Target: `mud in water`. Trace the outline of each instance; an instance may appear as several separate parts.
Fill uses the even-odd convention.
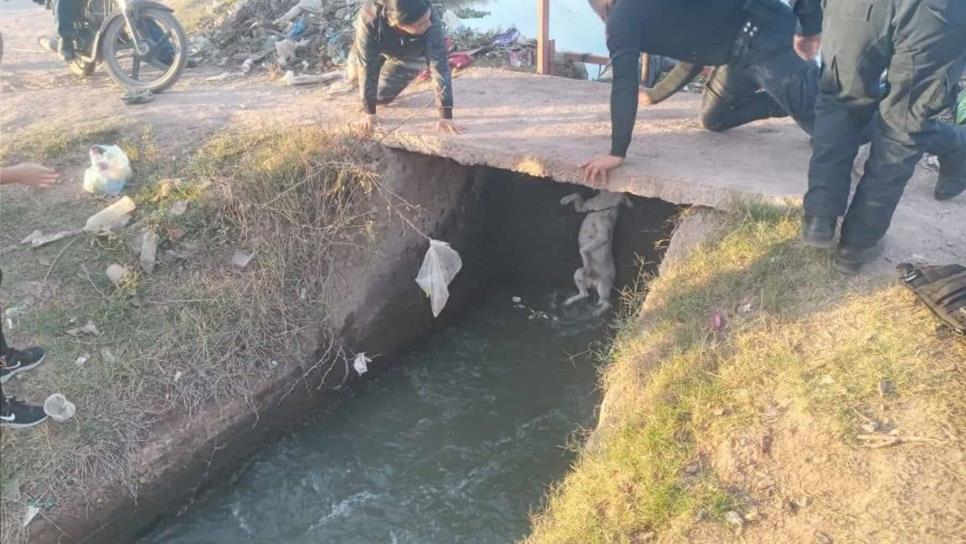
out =
[[[181,517],[168,520],[141,541],[145,543],[357,543],[510,542],[527,534],[529,513],[540,507],[548,484],[563,476],[574,455],[564,447],[577,429],[593,424],[597,402],[596,371],[590,352],[603,333],[600,321],[586,318],[586,310],[561,309],[558,302],[571,292],[540,293],[535,289],[500,289],[488,292],[458,323],[435,335],[388,372],[359,387],[330,413],[259,453],[232,483],[215,490]]]

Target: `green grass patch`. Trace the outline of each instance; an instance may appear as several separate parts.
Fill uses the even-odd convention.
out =
[[[758,503],[753,482],[713,469],[718,448],[737,437],[754,436],[763,426],[763,413],[786,412],[835,439],[840,447],[855,447],[859,414],[901,413],[904,407],[916,405],[916,417],[932,423],[934,434],[966,412],[962,395],[955,392],[964,382],[954,370],[966,357],[966,345],[936,329],[936,322],[905,289],[881,277],[844,279],[829,271],[826,254],[799,245],[799,212],[751,205],[728,215],[715,235],[680,262],[665,268],[659,278],[649,278],[649,298],[622,321],[602,380],[605,396],[599,429],[568,475],[550,494],[547,508],[534,516],[530,543],[637,543],[656,535],[661,542],[717,542],[729,532],[723,521],[725,512]],[[897,496],[883,499],[883,510],[894,500],[897,520],[916,510]],[[718,526],[717,537],[694,537],[697,527]],[[827,481],[846,480],[842,471],[828,474]],[[723,317],[724,330],[712,326],[713,316]],[[924,432],[922,428],[909,428],[906,433]],[[883,394],[884,382],[892,393]],[[942,472],[937,464],[934,477]]]

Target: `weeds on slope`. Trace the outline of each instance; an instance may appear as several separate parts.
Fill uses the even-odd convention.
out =
[[[212,402],[249,397],[259,380],[298,365],[312,366],[325,310],[321,295],[330,279],[330,264],[343,247],[365,244],[369,194],[376,177],[356,151],[319,129],[289,129],[259,135],[226,133],[207,143],[179,179],[154,180],[135,189],[138,225],[126,228],[127,235],[109,240],[83,238],[62,255],[48,281],[23,282],[36,291],[11,337],[19,345],[34,342],[48,348],[48,362],[18,383],[5,384],[5,390],[38,403],[52,392],[62,392],[77,405],[78,415],[68,423],[44,425],[27,432],[3,432],[0,461],[2,542],[20,542],[26,538],[21,518],[29,505],[44,511],[77,501],[97,484],[122,482],[136,495],[138,474],[132,473],[132,461],[142,443],[169,417],[191,417]],[[129,247],[132,235],[145,225],[158,230],[163,240],[157,270],[152,275],[134,273],[117,289],[104,277],[103,270],[112,261],[137,271],[137,256]],[[18,278],[43,278],[57,246],[19,255],[5,263],[5,299]],[[64,331],[92,321],[101,334],[73,338]],[[244,270],[230,264],[233,254],[241,249],[256,255]],[[16,218],[4,213],[4,230],[16,231]],[[172,213],[172,203],[187,201],[187,213]],[[81,355],[88,358],[82,365],[74,364]]]
[[[760,532],[754,540],[811,539],[816,524],[848,541],[874,535],[896,542],[915,534],[933,535],[922,542],[953,538],[956,528],[944,523],[966,492],[945,484],[962,471],[962,442],[942,430],[955,427],[966,414],[962,373],[956,370],[966,358],[966,344],[936,329],[936,322],[902,287],[881,278],[844,279],[830,273],[824,253],[800,246],[798,212],[749,206],[731,214],[715,237],[650,281],[650,295],[623,322],[602,380],[605,396],[599,429],[564,481],[551,492],[546,510],[533,517],[532,543],[719,542],[729,540],[736,521]],[[929,436],[926,446],[916,452],[875,450],[883,458],[870,462],[857,436],[874,433]],[[942,488],[942,500],[914,502]],[[870,480],[890,482],[872,496]],[[870,503],[877,504],[874,516],[862,510]],[[802,503],[811,505],[789,522]]]

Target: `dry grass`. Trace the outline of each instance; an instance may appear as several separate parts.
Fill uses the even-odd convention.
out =
[[[4,299],[26,303],[9,338],[16,345],[39,344],[48,349],[49,361],[23,379],[6,384],[5,391],[39,403],[49,392],[62,392],[78,406],[78,416],[66,424],[47,424],[30,431],[2,433],[0,475],[4,490],[1,503],[3,543],[24,541],[20,520],[28,504],[46,509],[76,503],[92,486],[121,481],[137,494],[136,475],[130,473],[130,460],[161,420],[172,415],[190,415],[208,402],[248,396],[256,380],[310,360],[322,335],[323,296],[331,263],[344,245],[365,241],[369,193],[375,178],[362,159],[341,141],[314,128],[271,133],[256,137],[238,134],[225,134],[206,145],[178,183],[153,181],[134,188],[138,209],[135,219],[158,230],[164,239],[158,269],[153,275],[135,274],[117,289],[102,274],[107,264],[117,262],[137,271],[137,257],[127,245],[137,228],[128,227],[124,236],[111,240],[83,238],[63,253],[46,282],[41,281],[62,245],[19,253],[5,263]],[[4,247],[22,236],[18,210],[28,215],[30,196],[22,204],[6,198],[3,216]],[[230,265],[231,256],[238,249],[255,252],[255,258],[244,271]],[[73,338],[65,330],[93,321],[102,335]],[[169,213],[171,203],[188,200],[188,212],[177,217]],[[60,217],[47,215],[45,227],[53,231]],[[73,363],[82,353],[92,357],[81,367]]]
[[[824,254],[798,245],[798,214],[768,209],[748,209],[729,217],[718,238],[697,248],[687,259],[671,266],[652,282],[648,301],[624,322],[603,381],[605,396],[601,427],[564,482],[552,492],[547,510],[535,517],[530,543],[719,542],[737,539],[724,521],[729,510],[748,518],[742,537],[748,542],[813,541],[819,532],[844,542],[949,542],[962,535],[962,510],[966,495],[962,442],[951,429],[961,428],[966,409],[961,366],[966,357],[966,343],[938,329],[936,320],[906,290],[883,278],[844,279],[830,274]],[[930,439],[885,449],[865,450],[861,434],[889,435]],[[727,318],[725,330],[713,331],[710,322],[715,312]]]

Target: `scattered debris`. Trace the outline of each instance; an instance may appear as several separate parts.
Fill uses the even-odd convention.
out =
[[[121,99],[124,104],[129,105],[138,105],[152,102],[156,98],[153,92],[149,90],[129,90],[122,94]]]
[[[83,231],[97,235],[109,234],[115,230],[123,227],[130,219],[130,214],[135,210],[136,206],[133,200],[129,197],[125,196],[99,212],[88,219]]]
[[[719,417],[723,416],[726,412],[724,408],[717,408],[712,412],[714,416]]]
[[[23,245],[31,244],[33,240],[39,237],[43,236],[43,232],[39,229],[33,231],[26,237],[19,242]]]
[[[834,385],[836,383],[834,379],[831,375],[826,374],[822,378],[819,383],[824,386]]]
[[[458,252],[450,247],[448,243],[436,240],[430,240],[430,245],[415,281],[431,300],[432,313],[434,317],[438,317],[444,308],[448,300],[449,294],[448,286],[459,272],[462,267],[462,261]]]
[[[353,368],[357,373],[360,376],[364,374],[368,371],[368,363],[372,361],[369,359],[364,352],[356,355],[353,362]]]
[[[283,81],[290,86],[311,85],[330,82],[342,78],[342,73],[338,71],[334,71],[319,75],[307,75],[303,74],[299,75],[292,71],[287,71],[283,77]]]
[[[863,442],[862,447],[875,449],[910,443],[943,443],[943,440],[934,438],[913,436],[905,437],[894,434],[895,430],[888,434],[860,434],[856,436],[856,439]]]
[[[751,507],[744,515],[744,520],[751,523],[761,520],[761,514],[757,507]]]
[[[77,366],[82,366],[87,363],[90,359],[90,354],[86,353],[82,354],[82,355],[78,356],[74,363]]]
[[[176,371],[173,376],[173,380],[174,382],[178,382],[181,378],[183,375],[182,371],[178,370],[180,371]]]
[[[816,544],[834,544],[833,539],[825,533],[817,530],[814,535]]]
[[[38,248],[48,244],[80,234],[83,231],[76,229],[72,230],[66,230],[45,236],[41,230],[36,230],[21,241],[21,244],[29,244],[33,248]]]
[[[22,527],[26,528],[37,515],[40,511],[40,509],[33,505],[29,505],[26,510],[23,517],[22,522]]]
[[[243,269],[247,267],[255,256],[255,253],[238,250],[233,256],[230,262],[235,266]]]
[[[169,208],[167,212],[169,216],[177,217],[183,215],[187,210],[188,202],[185,200],[178,200],[172,204]]]
[[[715,332],[720,332],[724,330],[727,326],[727,319],[722,311],[714,311],[711,316],[710,321],[710,329]]]
[[[77,328],[73,328],[66,331],[66,334],[73,337],[79,337],[84,335],[99,336],[101,335],[100,331],[97,328],[93,321],[88,321],[87,324],[82,327]]]
[[[69,401],[61,393],[56,393],[49,396],[44,402],[43,407],[45,413],[57,422],[62,423],[72,418],[76,411],[75,405]]]
[[[86,192],[114,196],[119,195],[133,174],[127,154],[117,145],[93,145],[89,151],[91,166],[85,170],[83,186]]]
[[[100,354],[104,361],[110,364],[115,364],[118,362],[118,358],[112,353],[110,349],[105,347],[100,349]]]
[[[225,71],[220,74],[206,78],[206,82],[221,82],[230,80],[245,74],[228,71]]]
[[[511,299],[514,304],[521,304],[523,299],[521,297],[517,296],[513,296],[512,299]]]
[[[123,266],[114,262],[106,268],[105,274],[114,286],[117,287],[123,282],[128,273],[127,269]]]
[[[159,237],[156,231],[152,229],[146,229],[143,234],[139,260],[141,268],[148,273],[152,273],[156,265],[157,250],[159,243]]]
[[[727,511],[724,516],[725,521],[739,531],[743,527],[744,521],[741,515],[734,511]]]
[[[881,379],[878,383],[878,392],[880,397],[883,398],[895,395],[896,391],[894,384],[890,381],[885,379]]]

